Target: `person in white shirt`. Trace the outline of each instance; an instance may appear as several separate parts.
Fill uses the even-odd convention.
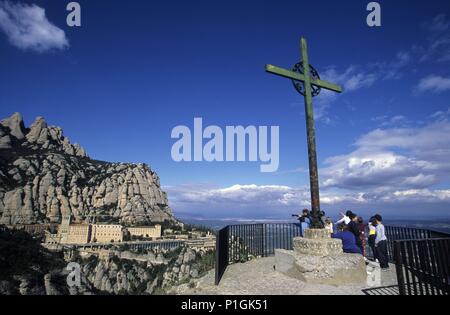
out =
[[[376,228],[375,249],[377,253],[377,257],[379,261],[381,269],[384,270],[389,270],[388,258],[387,243],[387,238],[385,234],[385,228],[383,224],[382,223],[382,216],[378,214],[377,213],[374,217],[377,223]]]
[[[349,224],[351,220],[350,217],[353,214],[352,211],[348,210],[345,214],[341,212],[341,214],[342,218],[336,222],[335,221],[335,225],[338,225],[343,223],[347,225]]]

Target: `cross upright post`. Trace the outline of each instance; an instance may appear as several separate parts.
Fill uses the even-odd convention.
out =
[[[321,220],[320,199],[317,160],[314,121],[314,115],[312,101],[312,97],[318,95],[322,88],[340,93],[343,91],[340,86],[321,80],[317,72],[309,63],[307,48],[307,43],[305,39],[301,37],[301,51],[302,61],[296,64],[292,71],[270,65],[266,65],[266,71],[292,80],[297,91],[304,96],[305,105],[308,152],[311,200],[311,228],[323,228],[323,224]]]

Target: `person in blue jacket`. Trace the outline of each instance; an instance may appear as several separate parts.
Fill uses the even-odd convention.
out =
[[[338,229],[339,232],[336,233],[331,235],[332,238],[341,239],[342,241],[343,247],[343,251],[346,253],[351,253],[362,254],[360,247],[357,244],[355,236],[349,229],[348,225],[342,224]]]

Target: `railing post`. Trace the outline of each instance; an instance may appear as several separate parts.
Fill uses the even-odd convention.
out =
[[[394,257],[396,268],[397,279],[399,290],[399,294],[402,295],[406,295],[405,289],[405,285],[403,272],[403,268],[401,254],[401,242],[399,241],[395,241],[394,244]]]
[[[265,257],[265,224],[261,224],[261,257]]]
[[[222,239],[221,231],[223,230],[219,230],[217,234],[216,243],[216,254],[215,273],[215,285],[218,285],[220,280],[221,258],[221,251],[225,250],[221,247],[221,237]]]
[[[218,285],[220,281],[222,276],[226,269],[228,265],[229,255],[229,226],[226,227],[218,231],[216,239],[216,250],[215,273],[215,285]]]

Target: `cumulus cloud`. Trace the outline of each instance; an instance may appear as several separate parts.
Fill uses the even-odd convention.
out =
[[[420,92],[428,92],[439,93],[443,92],[448,91],[450,90],[450,78],[446,78],[441,76],[433,75],[431,75],[421,79],[417,86],[417,91]]]
[[[322,187],[336,187],[346,189],[368,189],[381,188],[387,191],[395,189],[424,189],[441,182],[450,177],[450,122],[442,117],[444,113],[439,114],[440,120],[431,122],[421,127],[411,128],[398,128],[376,129],[360,137],[355,143],[356,149],[348,154],[328,158],[325,162],[327,166],[320,171],[323,179]]]
[[[385,211],[416,211],[420,208],[444,214],[450,202],[450,189],[444,188],[450,177],[450,109],[436,112],[429,116],[426,123],[415,127],[391,128],[378,128],[359,137],[354,143],[355,149],[347,154],[331,157],[326,160],[325,167],[319,169],[321,189],[320,199],[323,208],[328,214],[336,216],[338,211],[345,209],[352,209],[359,213],[369,214],[378,209]],[[168,193],[171,205],[177,215],[216,218],[237,218],[252,219],[263,218],[273,220],[282,219],[289,220],[291,214],[305,207],[310,207],[310,195],[309,186],[295,187],[284,185],[274,185],[238,184],[227,187],[196,184],[188,184],[164,188]],[[382,121],[401,121],[409,119],[401,115],[390,118],[384,116]],[[286,173],[306,171],[301,168],[284,172]]]
[[[206,185],[184,185],[175,187],[167,187],[168,192],[173,194],[171,201],[177,203],[191,203],[204,202],[213,203],[218,205],[225,204],[230,205],[230,203],[234,204],[238,204],[240,208],[250,206],[255,206],[255,200],[267,200],[266,203],[278,204],[282,204],[286,205],[290,203],[291,197],[294,192],[292,188],[288,186],[274,185],[262,185],[260,186],[252,184],[248,185],[235,185],[224,188],[217,188]]]
[[[57,27],[48,20],[44,9],[34,4],[31,5],[19,3],[13,3],[9,1],[0,1],[0,28],[6,35],[11,44],[21,49],[42,52],[57,49],[64,49],[70,45],[63,30]]]
[[[213,187],[209,185],[190,185],[163,187],[168,193],[170,202],[176,215],[214,218],[253,219],[264,218],[289,220],[290,214],[297,213],[300,209],[310,206],[310,193],[308,187],[294,187],[278,185],[237,185],[221,188]],[[338,211],[350,208],[359,211],[365,208],[367,212],[373,211],[373,205],[381,205],[385,209],[385,205],[391,204],[396,207],[403,203],[415,203],[420,202],[424,204],[440,202],[446,203],[450,202],[450,190],[408,189],[400,189],[389,191],[355,192],[337,192],[321,191],[321,199],[322,209],[326,210],[329,215],[337,215]]]
[[[423,189],[419,190],[415,189],[416,190],[410,190],[396,191],[391,194],[390,198],[393,199],[399,200],[418,201],[433,202],[437,200],[446,202],[450,201],[450,189],[444,190],[435,190]]]
[[[294,213],[303,207],[309,207],[310,203],[310,193],[307,187],[298,188],[294,187],[279,185],[257,185],[253,184],[245,185],[241,185],[237,184],[232,186],[221,188],[213,187],[209,185],[195,185],[189,184],[170,187],[164,187],[168,194],[172,207],[177,214],[190,213],[188,214],[206,215],[210,217],[250,217],[255,218],[270,215],[277,217],[284,217],[289,218],[289,214]],[[347,202],[364,202],[360,194],[337,194],[323,193],[321,197],[321,202],[325,205]]]
[[[425,161],[420,160],[385,151],[378,152],[374,151],[356,150],[349,154],[328,159],[327,161],[331,166],[323,170],[322,174],[326,179],[323,180],[323,187],[336,187],[348,189],[367,189],[380,187],[384,187],[388,189],[392,187],[413,187],[420,188],[427,187],[437,182],[437,178],[433,171],[430,171],[433,165]]]

